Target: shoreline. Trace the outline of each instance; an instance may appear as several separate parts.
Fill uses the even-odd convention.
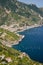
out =
[[[21,32],[25,31],[29,29],[35,28],[43,26],[43,25],[40,25],[36,24],[31,26],[25,26],[27,27],[22,29],[22,30],[16,32]]]
[[[26,36],[22,35],[21,34],[21,38],[17,41],[13,43],[9,44],[5,44],[6,46],[11,47],[14,45],[18,45],[20,41],[21,42],[24,38]]]
[[[17,31],[16,33],[25,31],[29,29],[35,28],[43,26],[43,25],[41,25],[35,24],[37,25],[27,26],[27,28],[20,31]],[[20,41],[22,41],[22,39],[26,36],[24,35],[20,35],[22,36],[21,40],[17,41],[19,42],[13,44],[11,47],[14,45],[18,45]]]
[[[19,43],[20,42],[24,39],[25,35],[21,35],[17,33],[20,32],[22,32],[27,30],[30,29],[39,27],[43,26],[43,25],[34,24],[36,25],[26,26],[26,28],[24,28],[20,31],[17,31],[16,34],[21,37],[19,38],[18,42],[16,39],[16,41],[12,41],[14,42],[9,44],[9,42],[5,42],[3,45],[5,44],[6,46],[11,47],[15,45],[18,45]],[[7,44],[6,45],[6,43],[7,43]]]

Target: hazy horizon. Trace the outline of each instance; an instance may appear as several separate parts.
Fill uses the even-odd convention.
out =
[[[43,7],[43,0],[19,0],[17,1],[23,2],[27,4],[34,4],[38,6],[39,7]]]

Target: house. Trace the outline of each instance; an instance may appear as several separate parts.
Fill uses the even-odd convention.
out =
[[[24,51],[23,53],[18,56],[18,57],[22,59],[22,58],[26,56],[26,53]]]
[[[2,61],[5,57],[6,56],[2,54],[1,56],[0,54],[0,58]]]
[[[12,62],[12,59],[9,57],[8,57],[4,59],[8,62]]]

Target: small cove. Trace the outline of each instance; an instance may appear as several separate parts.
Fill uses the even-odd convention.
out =
[[[25,35],[25,37],[21,42],[20,41],[18,45],[15,45],[12,47],[23,52],[27,53],[30,57],[31,58],[36,61],[41,62],[43,63],[43,26],[35,28],[33,28],[29,29],[19,33],[19,34],[24,35]]]

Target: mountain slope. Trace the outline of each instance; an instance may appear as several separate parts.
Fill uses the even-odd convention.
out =
[[[19,41],[20,41],[24,38],[22,36],[15,33],[9,31],[2,28],[0,28],[0,42],[4,45],[9,47],[13,47],[11,46],[19,43]]]
[[[20,27],[22,27],[26,25],[26,26],[34,25],[34,24],[41,24],[43,20],[43,12],[35,5],[34,4],[27,5],[28,4],[23,3],[16,0],[0,0],[0,26],[3,25],[3,28],[4,28],[4,25],[7,25],[7,27],[5,26],[5,28],[7,28],[7,29],[11,29],[11,31],[12,31],[12,28],[14,28],[16,30],[18,27],[20,28]],[[10,44],[10,42],[15,41],[15,40],[18,41],[18,39],[21,38],[12,32],[8,31],[1,28],[0,28],[0,65],[8,65],[9,64],[9,65],[43,65],[43,64],[40,63],[35,61],[31,60],[30,57],[26,54],[11,48],[10,48],[3,45],[2,44],[3,41],[5,42],[3,44],[5,43],[6,40],[6,44],[8,40],[8,44]],[[15,25],[12,27],[12,25]],[[9,26],[11,27],[9,28]],[[4,34],[3,34],[4,33]],[[3,36],[4,35],[4,36]]]
[[[0,43],[0,65],[9,65],[7,64],[12,65],[43,65],[43,64],[36,62],[30,59],[28,55],[24,53],[20,52],[16,50],[5,46]]]
[[[43,7],[42,7],[39,9],[43,11]]]
[[[27,25],[31,25],[37,23],[41,23],[39,22],[41,18],[40,19],[39,14],[42,18],[43,14],[43,13],[36,5],[32,4],[28,5],[24,3],[20,2],[16,0],[0,0],[0,25],[4,24],[2,23],[7,24],[5,23],[9,24],[13,22],[14,23],[15,22],[19,23],[17,22],[21,23],[23,23],[23,22],[27,24]],[[21,21],[22,22],[20,22],[20,21]]]

